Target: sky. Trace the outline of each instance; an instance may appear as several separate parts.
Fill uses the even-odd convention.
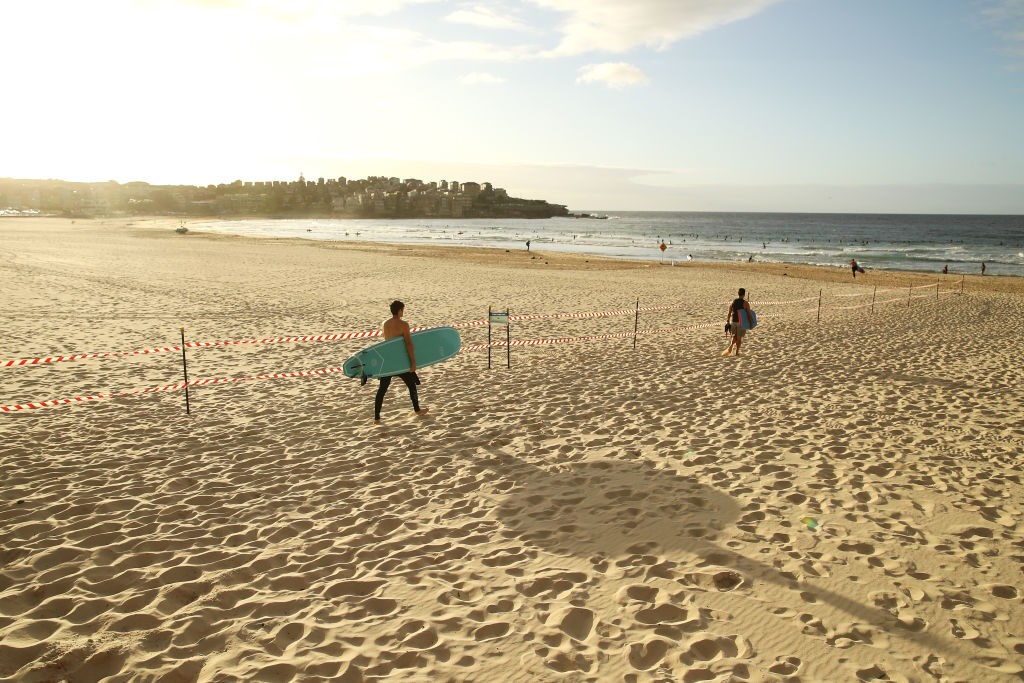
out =
[[[1024,0],[201,0],[40,0],[0,3],[0,177],[206,185],[243,180],[384,176],[493,183],[514,196],[543,199],[579,210],[795,211],[1024,214]]]

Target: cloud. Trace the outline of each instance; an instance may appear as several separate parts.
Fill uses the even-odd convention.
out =
[[[446,16],[447,21],[475,26],[483,28],[522,31],[529,30],[527,26],[507,12],[499,12],[495,9],[484,5],[473,5],[455,11]]]
[[[336,0],[326,3],[321,0],[291,0],[287,3],[282,3],[278,0],[184,0],[184,4],[213,9],[224,9],[271,15],[280,18],[298,18],[328,14],[337,17],[382,16],[395,13],[407,6],[434,2],[437,0],[375,0],[369,3],[362,0]],[[173,6],[182,0],[132,0],[138,4],[154,6]]]
[[[609,63],[591,64],[580,68],[576,83],[600,83],[612,88],[621,88],[642,85],[646,85],[649,81],[648,77],[637,67],[627,63],[620,62],[616,63]]]
[[[459,77],[459,81],[465,85],[497,85],[505,82],[504,78],[485,72],[472,72]]]
[[[984,0],[981,6],[981,15],[990,23],[996,27],[996,33],[1007,43],[1004,52],[1013,60],[1009,67],[1015,70],[1024,69],[1024,0]]]
[[[541,8],[563,13],[567,16],[560,28],[563,38],[549,56],[569,56],[592,52],[623,53],[640,45],[663,50],[679,40],[691,37],[726,24],[748,18],[783,0],[528,0]]]

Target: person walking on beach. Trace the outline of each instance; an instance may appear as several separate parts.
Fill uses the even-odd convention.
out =
[[[428,409],[420,407],[416,386],[421,382],[416,374],[416,365],[415,354],[410,332],[410,327],[402,318],[404,314],[404,305],[401,301],[395,300],[390,305],[392,317],[384,322],[382,326],[384,339],[387,340],[403,336],[410,361],[410,371],[397,376],[407,385],[414,411],[421,416],[427,413]],[[389,376],[379,378],[379,386],[376,394],[374,408],[374,422],[379,423],[384,398],[393,377]]]
[[[850,265],[851,267],[853,277],[856,278],[856,276],[858,269],[858,265],[855,259],[851,259]]]
[[[528,251],[529,253],[530,249],[531,241],[529,240],[527,240],[525,244]]]
[[[732,356],[735,349],[735,355],[739,357],[742,339],[746,332],[740,319],[740,310],[746,310],[748,320],[752,319],[751,310],[749,304],[745,299],[745,288],[739,288],[738,292],[738,296],[730,305],[727,315],[727,323],[729,323],[732,336],[732,340],[722,356]]]
[[[943,274],[948,274],[948,264],[945,264],[942,271]]]
[[[986,271],[986,266],[985,262],[982,262],[981,267],[981,272],[982,276],[984,276]]]

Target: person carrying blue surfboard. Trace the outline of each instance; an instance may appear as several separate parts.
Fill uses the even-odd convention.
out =
[[[736,356],[740,355],[740,348],[742,339],[746,332],[741,316],[741,312],[745,312],[746,316],[746,320],[753,320],[753,314],[748,302],[745,299],[745,288],[739,288],[738,292],[738,296],[730,305],[727,315],[727,323],[732,334],[732,339],[729,345],[722,355],[727,356],[733,355],[733,349]]]
[[[421,382],[416,374],[416,366],[415,353],[409,326],[402,318],[404,314],[404,305],[401,301],[395,300],[390,305],[392,317],[384,322],[382,326],[384,339],[387,340],[403,336],[410,361],[410,371],[397,375],[405,383],[408,388],[412,404],[416,414],[422,416],[428,412],[427,408],[421,408],[418,401],[418,394],[416,386]],[[376,394],[374,408],[374,423],[379,423],[384,398],[393,376],[379,377],[380,383]]]

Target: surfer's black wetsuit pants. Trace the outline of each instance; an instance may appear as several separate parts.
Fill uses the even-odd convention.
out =
[[[379,421],[382,406],[385,395],[393,378],[392,376],[387,376],[379,379],[380,384],[376,394],[374,409],[374,419]],[[418,394],[416,386],[417,382],[417,377],[415,373],[409,372],[398,375],[408,387],[412,404],[415,411],[419,413],[420,409],[418,401]]]

